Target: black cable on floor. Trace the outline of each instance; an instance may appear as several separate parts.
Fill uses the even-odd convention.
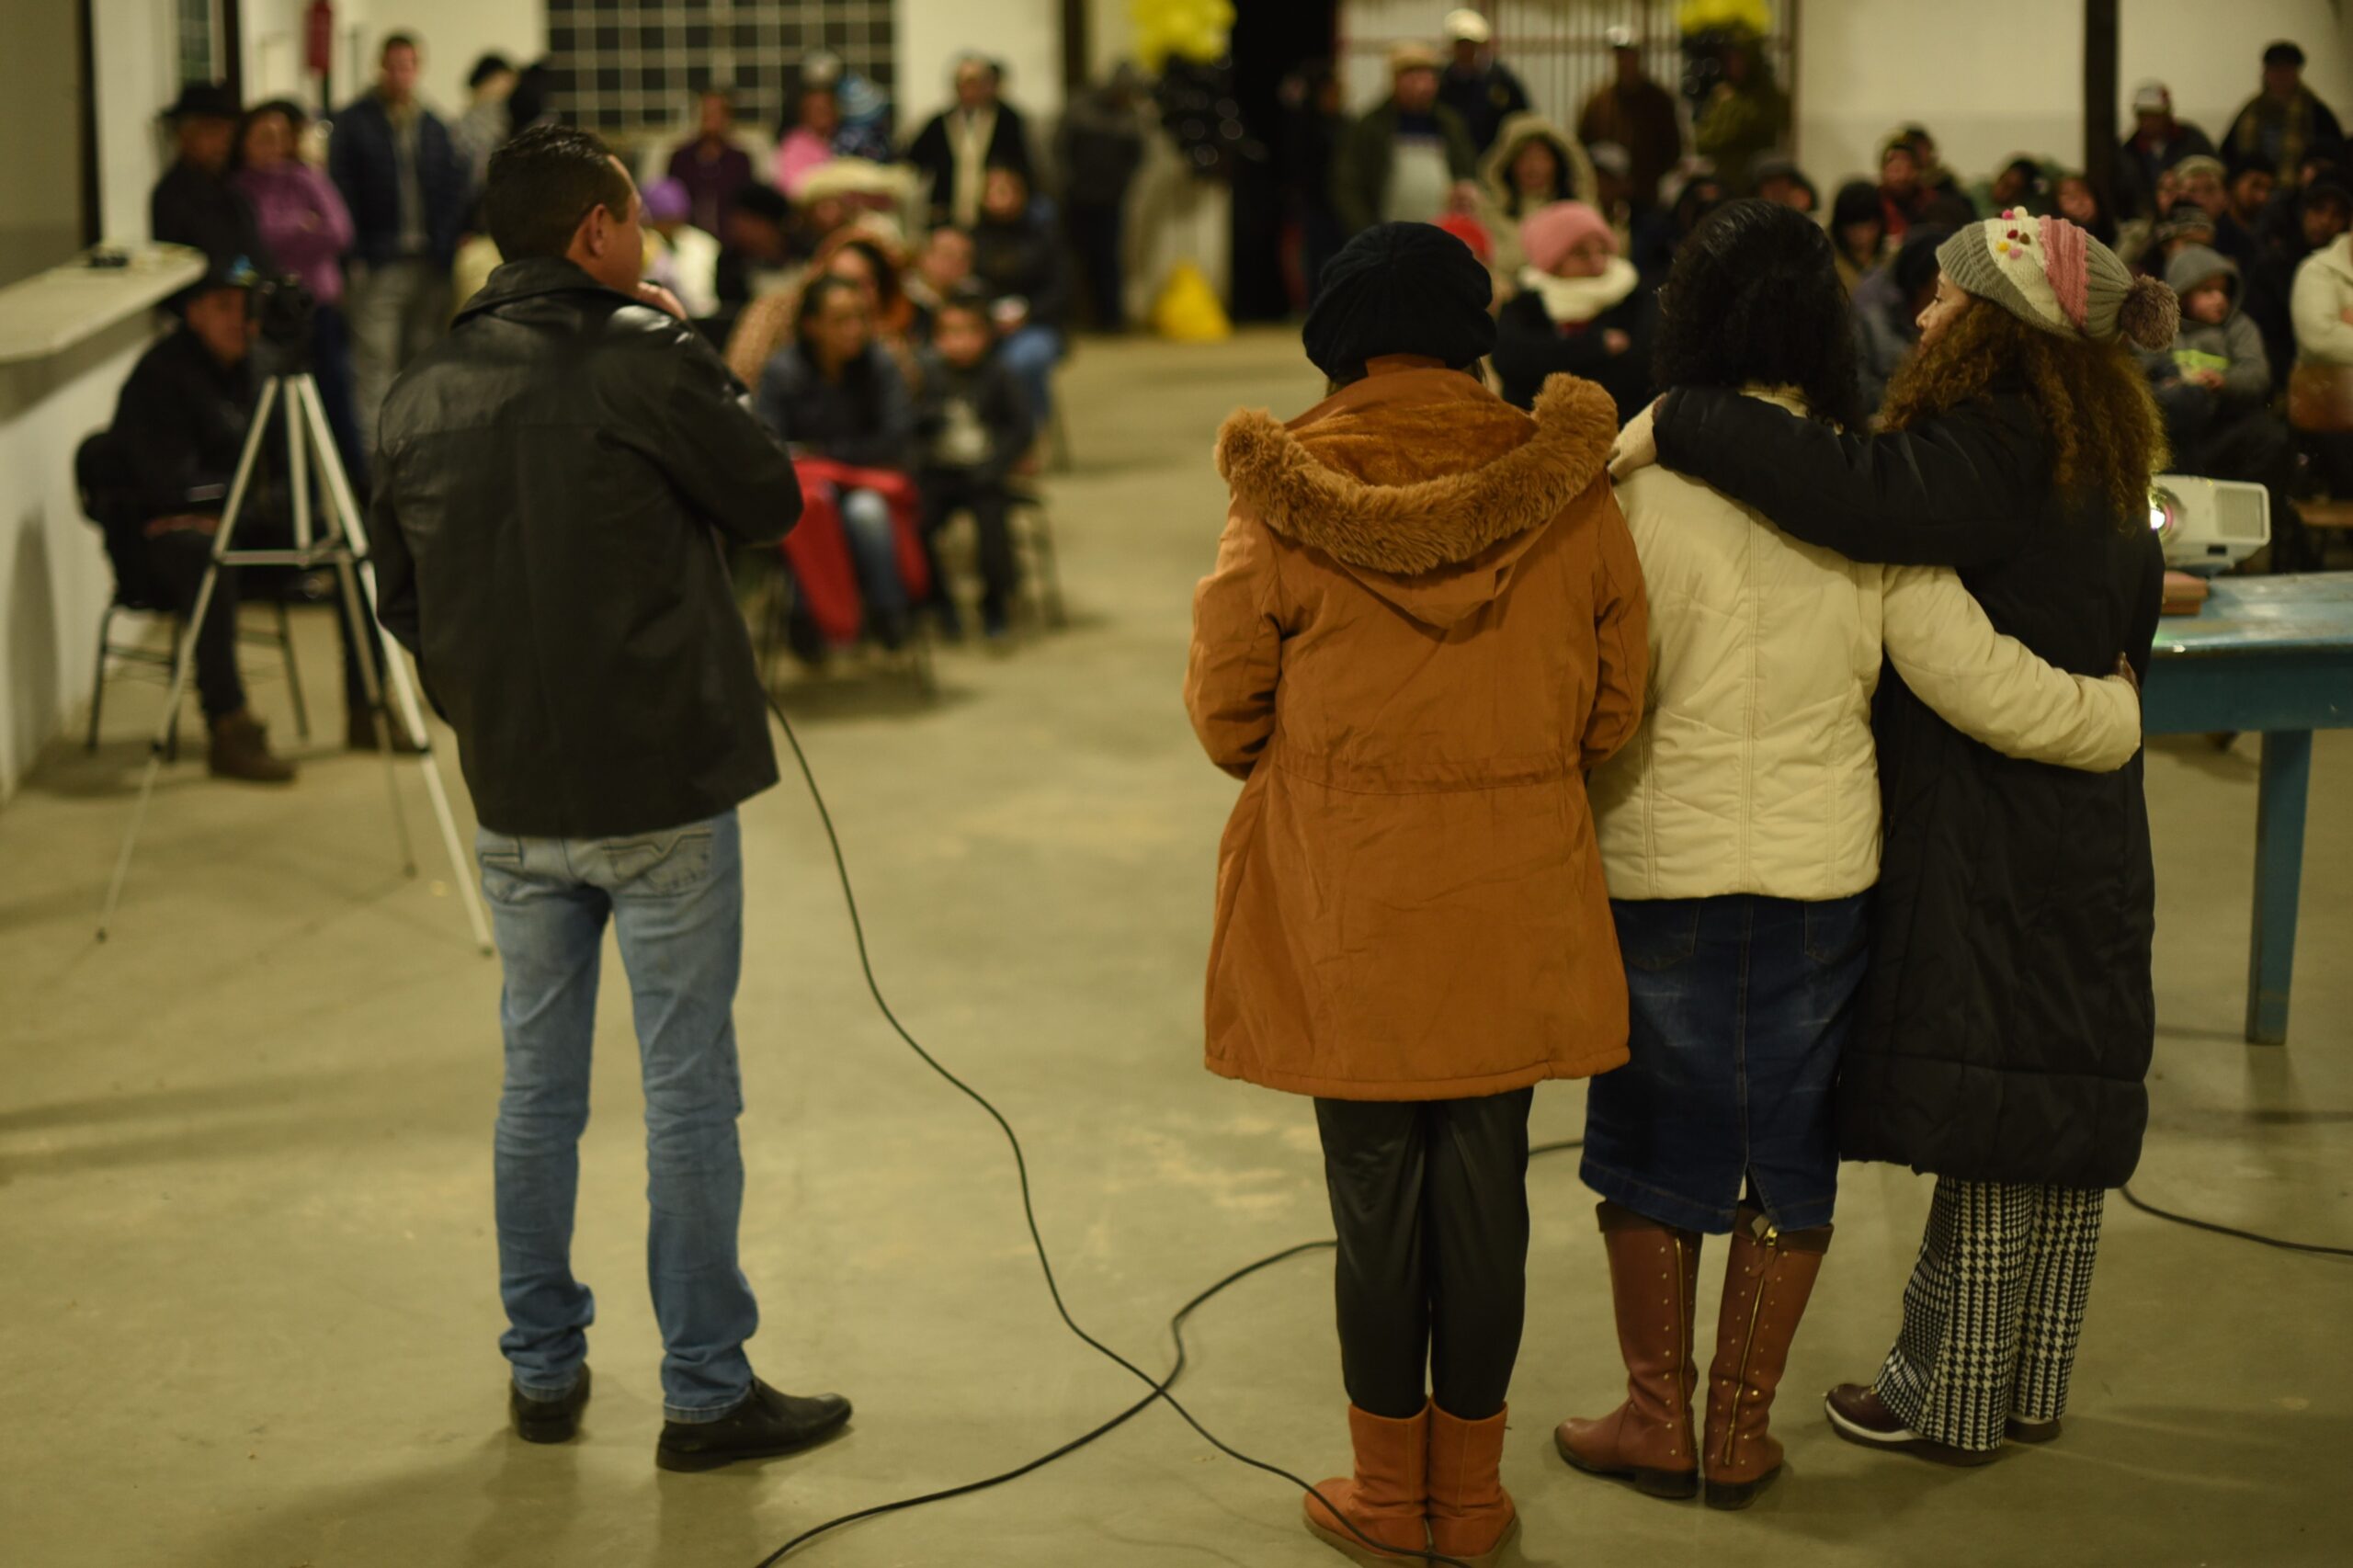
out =
[[[1072,1335],[1147,1386],[1145,1396],[1097,1427],[1017,1467],[965,1484],[875,1506],[821,1523],[791,1539],[760,1562],[756,1568],[769,1568],[805,1543],[849,1524],[991,1489],[1026,1476],[1099,1439],[1157,1403],[1165,1403],[1207,1442],[1231,1459],[1284,1481],[1331,1506],[1316,1489],[1296,1474],[1233,1448],[1207,1429],[1170,1392],[1188,1363],[1184,1326],[1193,1312],[1227,1288],[1279,1263],[1337,1244],[1329,1239],[1301,1244],[1245,1265],[1195,1296],[1169,1320],[1176,1354],[1168,1374],[1157,1380],[1084,1329],[1073,1317],[1063,1299],[1035,1212],[1025,1151],[1012,1126],[995,1106],[936,1059],[899,1021],[878,983],[840,838],[810,764],[786,713],[771,694],[768,703],[781,726],[828,839],[869,993],[891,1028],[936,1074],[982,1108],[1003,1132],[1014,1157],[1025,1221],[1055,1311]],[[1335,1508],[1334,1517],[1369,1547],[1400,1558],[1464,1568],[1460,1560],[1427,1551],[1397,1551],[1371,1540]],[[1530,1158],[1576,1148],[1582,1140],[1564,1140],[1530,1148]]]
[[[2155,1218],[2198,1230],[2255,1243],[2272,1248],[2321,1256],[2353,1257],[2353,1248],[2300,1242],[2264,1234],[2181,1214],[2157,1207],[2139,1198],[2128,1185],[2120,1189],[2120,1194],[2130,1207]]]

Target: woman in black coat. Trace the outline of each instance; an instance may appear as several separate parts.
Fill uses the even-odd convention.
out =
[[[1849,1439],[1961,1465],[1984,1462],[2009,1437],[2040,1442],[2057,1435],[2090,1278],[2104,1195],[2135,1168],[2146,1120],[2145,1078],[2154,1040],[2154,882],[2140,758],[2114,775],[2080,773],[2004,757],[1946,725],[1890,673],[1875,714],[1886,832],[1864,1015],[1841,1065],[1839,1123],[1843,1156],[1903,1164],[1940,1178],[1899,1338],[1873,1385],[1842,1385],[1828,1396],[1833,1426]],[[1964,228],[1938,250],[1943,275],[1916,356],[1892,385],[1882,435],[1849,436],[1731,391],[1674,391],[1622,437],[1621,465],[1655,459],[1756,508],[1790,534],[1859,561],[1955,566],[1999,629],[2070,673],[2144,672],[2159,611],[2163,554],[2145,523],[2147,476],[2164,460],[2162,426],[2121,338],[2150,346],[2172,339],[2174,298],[2065,220],[2013,215]]]

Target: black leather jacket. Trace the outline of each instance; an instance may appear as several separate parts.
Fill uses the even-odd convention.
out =
[[[483,825],[514,835],[601,837],[675,827],[722,812],[778,780],[760,678],[722,558],[720,535],[755,545],[780,540],[801,516],[801,491],[789,455],[752,415],[745,389],[690,326],[601,286],[566,261],[541,257],[502,266],[445,337],[399,379],[382,410],[369,532],[385,626],[418,656],[427,691],[456,731],[465,776]]]

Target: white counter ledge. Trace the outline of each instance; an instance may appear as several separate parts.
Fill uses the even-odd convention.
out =
[[[128,267],[91,267],[85,256],[0,290],[0,366],[45,358],[157,305],[204,275],[203,255],[192,248],[165,244],[131,248]]]

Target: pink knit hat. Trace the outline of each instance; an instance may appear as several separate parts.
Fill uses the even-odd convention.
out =
[[[1617,253],[1617,239],[1608,223],[1596,209],[1580,201],[1561,201],[1540,208],[1523,221],[1520,238],[1529,265],[1545,273],[1553,275],[1574,249],[1588,239],[1599,238],[1614,256]]]
[[[1961,229],[1940,245],[1936,255],[1944,275],[1963,290],[2003,307],[2032,326],[2055,335],[2113,344],[2120,336],[2145,348],[2159,349],[2173,342],[2178,306],[2171,290],[2154,278],[2135,278],[2111,249],[2071,222],[2055,216],[2034,217],[2015,208],[1995,218]]]

